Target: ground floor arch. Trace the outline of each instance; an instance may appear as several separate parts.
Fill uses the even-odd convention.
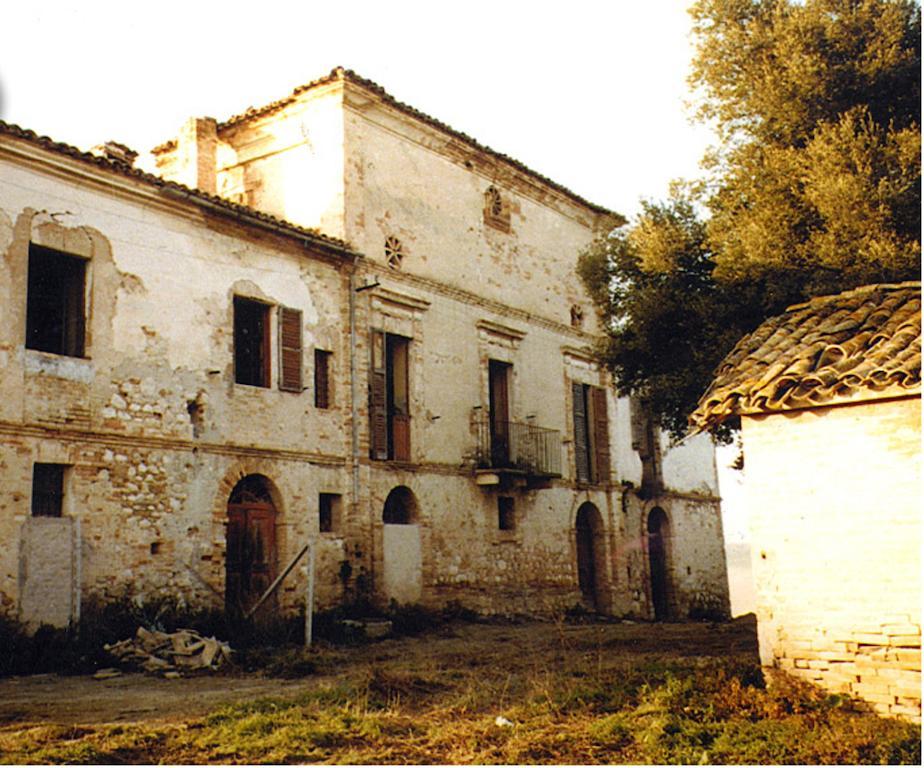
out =
[[[413,492],[405,486],[397,486],[390,491],[383,506],[382,519],[383,534],[382,538],[383,588],[384,597],[389,602],[393,600],[402,604],[419,602],[422,592],[422,553],[417,500]]]
[[[585,502],[578,510],[575,520],[575,535],[578,581],[583,600],[598,612],[606,612],[605,587],[605,541],[602,517],[596,506],[590,502]]]
[[[252,474],[244,477],[235,485],[228,499],[227,508],[225,575],[225,604],[228,611],[234,613],[243,613],[250,609],[263,594],[277,576],[277,550],[276,533],[278,509],[273,499],[272,484],[264,475]]]

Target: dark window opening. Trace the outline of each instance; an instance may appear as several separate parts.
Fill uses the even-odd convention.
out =
[[[409,381],[409,355],[410,339],[378,331],[372,331],[372,368],[370,378],[370,405],[371,427],[370,452],[373,459],[404,461],[410,461],[410,404]]]
[[[512,365],[505,362],[494,360],[489,360],[489,415],[492,467],[507,467],[511,465],[511,448],[509,390]]]
[[[33,467],[33,480],[31,512],[33,516],[56,517],[62,517],[64,489],[64,475],[66,466],[58,464],[36,463]]]
[[[85,305],[84,301],[86,262],[80,258],[30,244],[29,255],[25,346],[30,349],[81,358],[85,352]]]
[[[391,491],[386,499],[383,511],[383,523],[390,525],[410,525],[416,523],[416,499],[408,487],[398,486]]]
[[[327,409],[331,408],[333,400],[331,388],[331,368],[332,352],[316,349],[314,355],[314,363],[315,407],[319,409]]]
[[[319,496],[319,532],[326,533],[336,532],[339,527],[339,519],[340,495],[329,493],[321,493]]]
[[[498,528],[502,531],[511,531],[515,530],[516,524],[515,518],[514,497],[499,496],[497,500],[498,506]]]
[[[269,327],[268,306],[262,303],[239,297],[234,297],[234,347],[235,383],[261,387],[270,387],[269,376]]]

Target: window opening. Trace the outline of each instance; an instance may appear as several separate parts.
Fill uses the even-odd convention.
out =
[[[234,349],[235,383],[261,387],[269,387],[269,328],[268,305],[238,296],[234,298]]]
[[[336,532],[339,528],[340,495],[329,493],[319,493],[319,532],[326,533]]]
[[[30,349],[81,358],[85,352],[85,293],[86,263],[84,259],[53,250],[30,244],[29,253],[25,346]]]
[[[316,349],[314,355],[315,364],[314,369],[315,401],[315,407],[321,409],[327,409],[331,407],[333,398],[332,397],[330,372],[332,353],[328,351],[320,350]]]
[[[498,528],[502,531],[514,531],[516,526],[515,516],[514,497],[499,496],[497,500],[498,512]]]
[[[405,254],[402,243],[397,237],[390,236],[385,239],[385,245],[384,249],[386,261],[389,267],[396,270],[401,268],[402,262]]]
[[[504,232],[510,232],[510,218],[509,211],[499,191],[492,185],[487,188],[484,197],[484,208],[483,213],[485,223],[494,228]]]
[[[383,523],[393,525],[408,525],[416,523],[416,501],[412,492],[406,486],[398,486],[391,491],[386,499],[383,511]]]
[[[409,362],[410,339],[378,331],[372,331],[372,369],[370,377],[370,402],[371,430],[370,451],[372,458],[382,460],[410,461],[410,423]]]
[[[512,365],[505,362],[494,360],[489,360],[489,411],[492,467],[507,467],[511,465],[509,387]]]
[[[31,514],[37,517],[61,517],[63,508],[64,486],[64,476],[66,465],[43,463],[34,463],[33,468],[33,476]]]

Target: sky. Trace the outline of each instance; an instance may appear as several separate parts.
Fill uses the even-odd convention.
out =
[[[638,210],[639,197],[662,198],[672,177],[693,176],[712,133],[689,123],[686,78],[692,53],[686,0],[573,0],[566,3],[468,0],[461,3],[368,0],[230,3],[165,0],[155,3],[46,0],[40,3],[11,3],[4,9],[0,48],[0,119],[83,148],[113,139],[143,153],[175,134],[186,118],[195,115],[222,119],[289,94],[293,88],[343,65],[380,84],[392,95],[559,182],[589,200],[629,216]]]
[[[0,119],[85,149],[112,139],[143,153],[172,136],[190,115],[222,119],[288,95],[293,88],[342,65],[379,84],[396,98],[546,175],[587,199],[630,217],[638,211],[640,198],[663,199],[671,179],[697,176],[699,159],[715,137],[707,127],[692,124],[687,79],[693,48],[686,0],[571,0],[567,3],[505,0],[459,2],[269,0],[247,3],[162,0],[156,3],[47,0],[40,3],[11,3],[4,7],[0,47]],[[720,452],[718,462],[730,496],[725,515],[726,538],[743,541],[748,535],[738,501],[741,480],[723,470],[734,457],[734,450]]]

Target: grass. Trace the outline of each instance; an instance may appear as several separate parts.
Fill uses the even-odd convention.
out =
[[[527,624],[512,627],[459,624],[415,636],[362,647],[328,648],[312,652],[317,671],[304,692],[289,699],[265,698],[219,708],[203,716],[126,725],[13,725],[0,729],[0,760],[10,763],[264,763],[441,764],[605,763],[920,764],[920,732],[916,726],[858,711],[848,701],[794,680],[765,690],[754,651],[751,625],[658,626]]]

